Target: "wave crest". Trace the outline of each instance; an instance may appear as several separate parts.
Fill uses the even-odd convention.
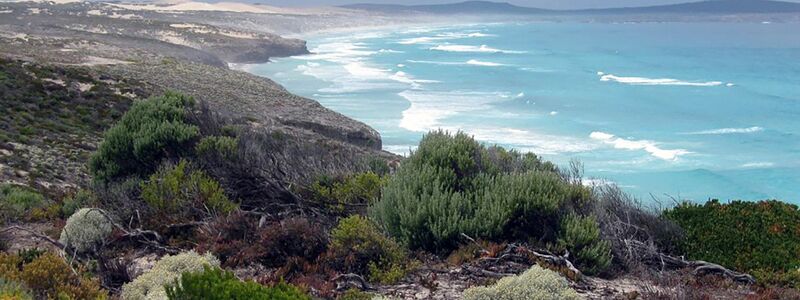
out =
[[[446,45],[439,45],[429,48],[429,50],[441,51],[448,52],[461,52],[484,53],[502,53],[513,54],[526,53],[523,51],[503,50],[495,48],[490,47],[486,45],[482,45],[478,46],[470,45],[444,44]]]
[[[725,83],[718,81],[696,82],[690,81],[685,81],[669,78],[656,78],[634,77],[628,77],[618,76],[611,74],[606,74],[602,72],[598,72],[601,81],[610,81],[632,85],[656,85],[679,86],[689,86],[706,87],[723,85]]]
[[[662,149],[654,142],[646,140],[632,140],[616,137],[615,135],[603,132],[592,132],[589,138],[611,145],[616,149],[633,150],[643,150],[655,157],[665,160],[674,160],[683,155],[693,153],[684,149]]]

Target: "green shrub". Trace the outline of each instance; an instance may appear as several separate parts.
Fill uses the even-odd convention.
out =
[[[219,261],[211,254],[200,255],[193,251],[190,251],[175,255],[163,257],[156,263],[152,269],[141,275],[131,282],[126,284],[122,288],[121,298],[125,300],[161,300],[168,299],[164,285],[175,282],[184,272],[198,272],[203,271],[205,267],[219,267]]]
[[[33,300],[33,297],[30,291],[23,285],[17,282],[8,280],[0,277],[0,299],[7,300]]]
[[[754,273],[758,281],[763,281],[767,277],[782,277],[777,275],[771,276],[766,275],[796,270],[800,265],[800,213],[797,206],[773,200],[756,202],[736,201],[724,204],[712,199],[704,204],[683,203],[666,211],[664,215],[682,227],[686,235],[686,239],[681,248],[689,258],[713,262],[739,271]]]
[[[20,186],[5,184],[0,184],[0,214],[3,218],[16,219],[21,219],[34,208],[43,208],[46,204],[44,197],[40,194],[30,189]]]
[[[191,273],[183,273],[179,281],[166,287],[166,293],[169,300],[193,300],[197,299],[216,300],[309,300],[312,299],[296,287],[282,282],[271,287],[266,287],[252,281],[243,282],[236,278],[232,272],[225,271],[218,268],[212,268],[206,267],[204,271]]]
[[[18,250],[17,255],[21,260],[21,264],[26,264],[31,262],[47,252],[48,251],[44,250],[34,247],[35,248],[30,248]]]
[[[485,147],[463,133],[453,135],[439,131],[427,134],[420,143],[419,148],[407,158],[395,175],[391,177],[382,192],[381,199],[370,208],[370,215],[393,236],[413,249],[420,248],[431,250],[450,250],[457,246],[462,233],[481,239],[498,240],[506,238],[551,237],[558,233],[560,208],[569,205],[578,207],[591,199],[587,188],[564,181],[551,163],[542,161],[533,154],[521,154],[498,147]]]
[[[610,265],[612,257],[610,243],[600,239],[600,229],[594,217],[581,217],[570,213],[562,222],[561,233],[559,239],[560,246],[566,249],[572,249],[574,262],[583,272],[591,275],[599,273]]]
[[[118,123],[106,132],[104,140],[90,160],[89,164],[90,170],[96,181],[103,182],[132,175],[139,176],[145,176],[152,173],[165,157],[178,157],[192,148],[191,144],[199,135],[199,127],[186,123],[186,111],[193,106],[193,99],[176,93],[168,93],[163,96],[152,98],[134,103],[128,112],[120,119]]]
[[[199,170],[191,170],[187,161],[182,160],[176,165],[163,167],[151,176],[149,180],[141,184],[141,196],[149,206],[162,216],[171,216],[180,215],[186,217],[191,217],[203,213],[215,214],[220,213],[228,213],[236,209],[237,205],[228,199],[218,182]]]
[[[98,246],[102,245],[112,232],[113,226],[111,221],[102,210],[95,208],[83,208],[78,211],[68,218],[60,236],[60,242],[68,247],[74,249],[80,253],[84,252],[97,250]]]
[[[195,148],[197,155],[217,155],[226,158],[231,158],[236,155],[238,146],[237,145],[238,141],[236,138],[225,136],[208,136],[202,138],[197,144]]]
[[[398,244],[386,236],[369,220],[361,216],[355,215],[341,220],[331,232],[331,244],[328,255],[337,271],[367,275],[371,281],[391,283],[402,278],[406,272],[406,253]]]
[[[67,217],[71,216],[79,209],[93,205],[96,201],[96,197],[90,190],[86,190],[82,189],[73,195],[64,198],[62,207],[61,208],[61,212],[62,216]]]
[[[575,290],[569,287],[567,280],[554,272],[535,265],[521,275],[502,278],[494,285],[487,287],[475,287],[465,290],[463,296],[465,300],[555,300],[581,299]]]
[[[383,185],[386,181],[386,177],[381,177],[371,172],[367,172],[335,179],[324,177],[312,184],[311,189],[313,198],[332,206],[341,211],[347,205],[365,205],[370,204],[377,200],[380,196],[380,192]]]

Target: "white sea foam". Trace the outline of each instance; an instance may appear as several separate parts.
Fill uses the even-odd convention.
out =
[[[556,111],[552,111],[548,114],[551,116],[554,116],[558,114],[558,112]]]
[[[404,53],[404,51],[395,50],[391,49],[381,49],[377,52],[382,53]]]
[[[310,51],[315,54],[295,57],[297,59],[309,61],[304,65],[298,65],[297,70],[305,75],[312,76],[332,84],[328,87],[321,89],[320,92],[337,93],[343,93],[375,89],[406,88],[419,89],[423,83],[433,83],[437,81],[416,79],[408,73],[374,65],[368,61],[370,56],[380,52],[395,51],[389,50],[373,51],[365,46],[365,44],[354,40],[332,39],[325,43],[321,44]],[[398,69],[404,66],[397,65]],[[400,86],[396,83],[406,84]],[[330,63],[319,63],[324,61]]]
[[[708,130],[685,133],[692,135],[712,135],[735,134],[742,134],[755,133],[764,131],[764,128],[757,126],[742,128],[724,128]]]
[[[523,51],[503,50],[495,48],[490,47],[485,45],[476,46],[472,45],[442,44],[444,45],[439,45],[429,48],[429,50],[443,51],[448,52],[462,52],[485,53],[506,53],[511,54],[526,53]]]
[[[407,60],[407,62],[421,64],[445,65],[466,65],[479,66],[494,67],[507,66],[504,64],[498,63],[478,60],[474,59],[471,59],[465,62],[457,62],[437,61],[415,60]]]
[[[741,165],[742,168],[769,168],[774,166],[774,163],[770,162],[749,162],[751,163],[746,163]]]
[[[410,152],[416,150],[417,146],[415,145],[383,145],[383,150],[399,155],[406,156],[410,154]]]
[[[474,124],[468,124],[461,126],[450,126],[441,128],[451,131],[455,131],[460,130],[474,136],[478,140],[492,144],[498,144],[507,145],[515,149],[525,152],[531,152],[539,154],[554,155],[568,153],[576,153],[590,151],[596,149],[596,145],[585,140],[572,137],[555,135],[540,133],[532,131],[513,128],[495,127],[481,127]]]
[[[483,66],[493,67],[504,66],[504,64],[492,62],[481,61],[473,59],[466,61],[466,64],[470,65]]]
[[[678,86],[689,86],[706,87],[723,85],[725,83],[718,81],[696,82],[690,81],[685,81],[669,78],[656,78],[634,77],[628,77],[618,76],[611,74],[606,74],[603,72],[598,72],[601,81],[610,81],[632,85],[655,85]]]
[[[397,94],[410,102],[410,107],[402,112],[402,117],[399,126],[408,130],[420,132],[426,132],[441,127],[440,121],[449,116],[463,112],[490,109],[489,104],[492,103],[502,101],[502,93],[458,92],[460,91],[448,92],[418,91],[412,91],[408,90]]]
[[[661,149],[655,142],[646,140],[632,140],[621,138],[605,132],[592,132],[589,138],[611,145],[616,149],[635,150],[643,150],[655,157],[665,160],[674,160],[683,155],[690,154],[690,151],[683,149]]]
[[[437,41],[442,41],[458,39],[488,37],[494,35],[478,32],[446,32],[431,36],[427,36],[408,38],[403,39],[397,42],[399,44],[409,45],[416,44],[430,44]]]

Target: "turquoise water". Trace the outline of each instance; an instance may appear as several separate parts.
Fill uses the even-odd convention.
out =
[[[750,200],[775,198],[800,204],[800,24],[740,23],[648,23],[642,24],[548,23],[511,23],[389,28],[313,37],[308,42],[313,55],[279,59],[272,63],[249,66],[248,71],[274,79],[293,92],[319,101],[325,106],[371,125],[382,134],[385,150],[406,154],[426,131],[438,128],[466,131],[482,141],[534,152],[563,166],[573,159],[582,161],[592,184],[614,182],[641,198],[705,200],[709,198]]]

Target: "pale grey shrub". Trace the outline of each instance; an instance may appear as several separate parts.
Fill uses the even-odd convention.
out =
[[[581,299],[576,291],[569,287],[567,280],[555,272],[535,265],[521,275],[506,277],[501,279],[494,285],[486,287],[475,287],[465,290],[463,296],[465,300],[562,300]]]
[[[104,212],[99,209],[93,208],[83,208],[74,213],[68,218],[60,236],[60,242],[70,248],[74,249],[78,252],[86,252],[92,250],[97,246],[102,244],[105,240],[112,233],[113,225]]]
[[[141,275],[131,282],[124,285],[122,288],[121,298],[124,300],[167,300],[166,290],[164,286],[172,283],[179,279],[182,273],[187,272],[199,272],[204,270],[204,266],[215,267],[219,267],[221,262],[210,253],[201,255],[192,250],[171,256],[165,256],[155,263],[154,267],[150,270]]]

